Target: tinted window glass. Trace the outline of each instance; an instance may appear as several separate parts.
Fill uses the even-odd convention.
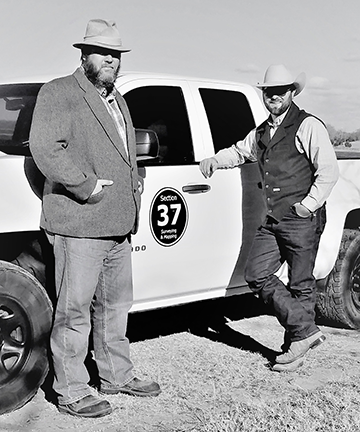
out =
[[[4,85],[0,86],[0,151],[10,154],[28,154],[28,144],[30,128],[32,117],[37,95],[42,84],[17,84],[15,85]]]
[[[194,155],[189,123],[185,102],[181,88],[177,87],[161,86],[148,86],[138,88],[130,91],[124,96],[129,108],[134,126],[135,128],[150,129],[156,132],[158,136],[160,146],[159,157],[154,160],[144,161],[143,165],[151,165],[156,164],[171,165],[192,163],[194,160]]]
[[[245,96],[241,92],[213,89],[199,89],[208,119],[213,140],[215,152],[223,148],[229,147],[245,137],[255,126],[254,119],[248,102]]]

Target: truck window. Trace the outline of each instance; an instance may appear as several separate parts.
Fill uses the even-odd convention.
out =
[[[224,148],[229,147],[245,137],[255,126],[254,120],[250,106],[244,94],[236,91],[200,88],[199,90],[206,112],[213,140],[215,153]]]
[[[25,155],[29,154],[28,146],[29,134],[32,117],[37,95],[42,84],[14,84],[12,85],[4,85],[0,86],[0,151],[9,154],[18,154]]]
[[[173,165],[188,164],[194,162],[194,154],[189,122],[185,103],[182,91],[180,87],[165,86],[147,86],[134,89],[125,94],[124,96],[129,108],[134,126],[136,128],[150,129],[156,132],[159,139],[160,148],[159,153],[159,157],[154,160],[142,161],[142,165]]]

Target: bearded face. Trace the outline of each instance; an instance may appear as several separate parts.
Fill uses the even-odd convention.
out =
[[[295,91],[291,88],[283,86],[275,87],[265,88],[263,91],[263,100],[265,105],[269,112],[275,116],[278,116],[282,114],[290,107]]]
[[[113,89],[115,81],[119,73],[121,61],[121,53],[115,51],[104,49],[94,47],[90,52],[83,53],[82,58],[82,65],[87,77],[96,87],[105,88],[109,91]]]

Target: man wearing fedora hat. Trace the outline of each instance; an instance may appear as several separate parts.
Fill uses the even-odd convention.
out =
[[[320,120],[297,107],[293,100],[305,87],[305,74],[301,73],[295,80],[284,65],[271,65],[266,71],[263,83],[256,85],[262,91],[263,101],[270,114],[267,120],[230,148],[221,150],[213,157],[205,159],[200,163],[200,169],[205,177],[210,177],[217,169],[237,167],[247,159],[258,164],[262,181],[261,186],[265,202],[266,216],[261,225],[256,232],[245,270],[245,278],[252,290],[267,304],[271,307],[280,323],[285,329],[283,353],[276,357],[273,370],[280,372],[294,370],[303,363],[303,358],[310,348],[314,348],[324,341],[325,337],[315,323],[316,288],[313,270],[320,237],[326,222],[325,202],[338,178],[338,168],[335,153],[324,125]],[[275,274],[286,260],[288,267],[289,281],[287,287]]]
[[[123,46],[115,23],[109,20],[95,19],[88,22],[84,41],[73,45],[81,50],[81,66],[71,75],[54,80],[44,85],[40,90],[35,108],[30,136],[30,147],[34,160],[45,177],[42,204],[41,226],[45,231],[54,250],[55,268],[56,301],[50,343],[54,369],[54,389],[58,395],[59,411],[82,417],[96,417],[109,414],[112,410],[108,401],[102,398],[88,385],[89,377],[84,361],[88,351],[88,340],[92,328],[94,355],[100,379],[100,393],[105,394],[124,393],[141,396],[157,396],[160,392],[159,384],[134,377],[126,331],[128,314],[133,298],[131,260],[131,235],[137,231],[142,184],[137,172],[135,134],[126,103],[114,86],[120,68],[121,54],[130,50]]]

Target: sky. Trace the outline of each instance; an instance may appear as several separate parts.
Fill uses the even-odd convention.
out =
[[[166,73],[248,83],[254,85],[263,81],[265,71],[270,64],[284,64],[291,72],[294,79],[302,72],[306,73],[307,83],[303,92],[294,100],[298,105],[339,130],[350,132],[360,129],[360,0],[354,0],[0,0],[0,81],[14,78],[47,75],[65,75],[73,72],[79,64],[80,52],[71,45],[82,41],[88,20],[95,18],[112,19],[116,21],[124,46],[131,48],[131,52],[122,55],[122,70]]]

